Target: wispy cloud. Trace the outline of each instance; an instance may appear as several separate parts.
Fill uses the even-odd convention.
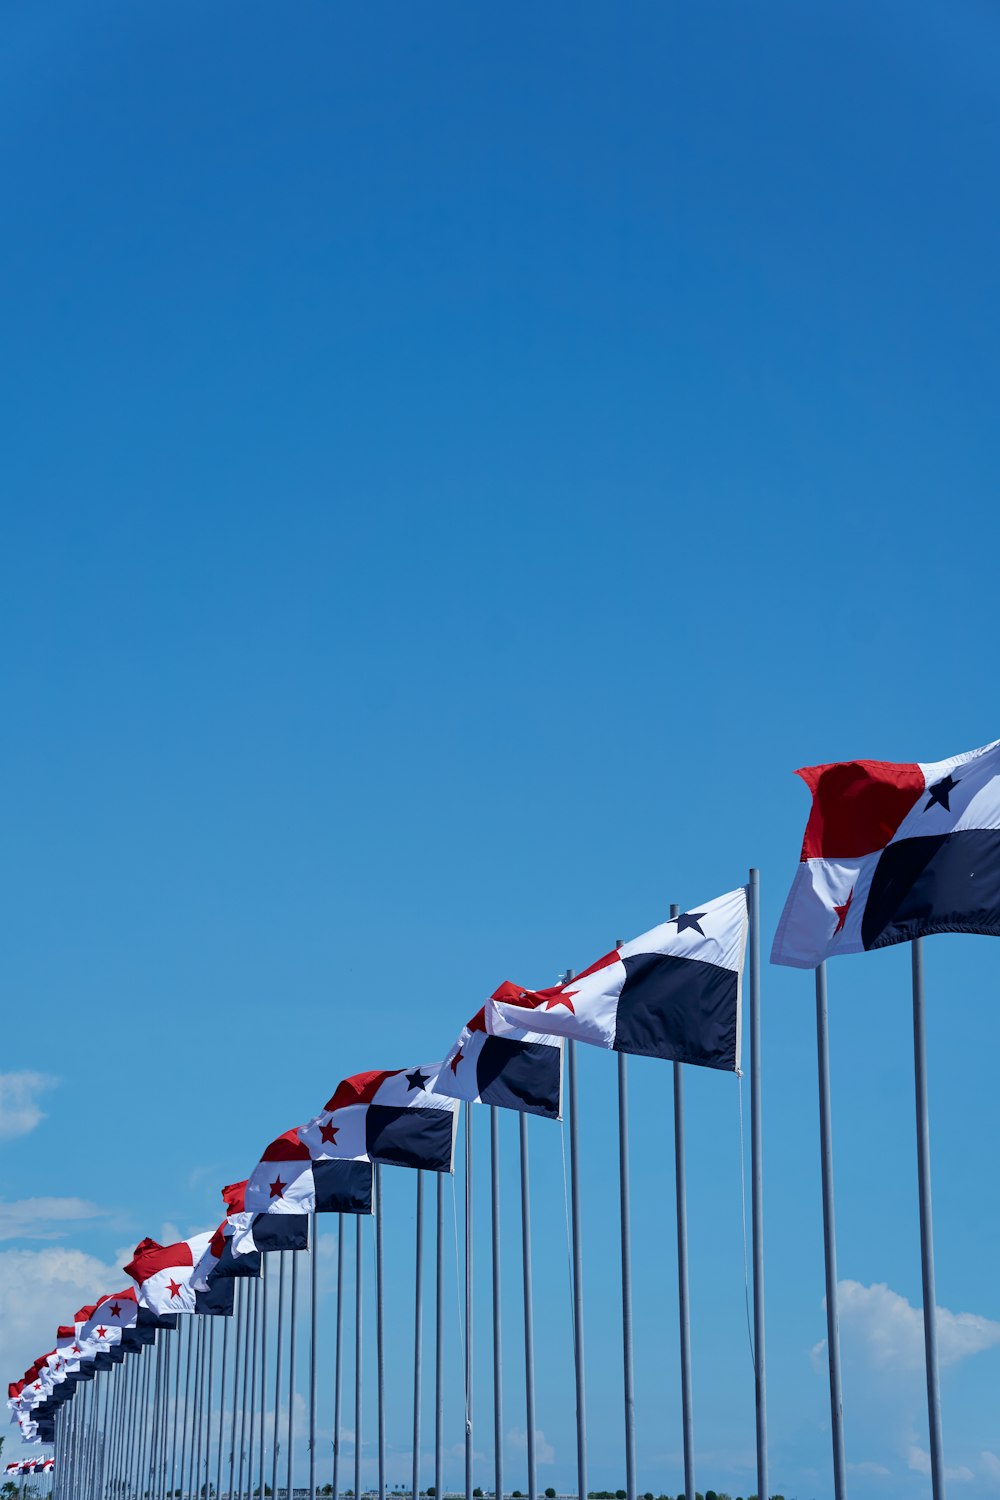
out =
[[[539,1429],[535,1429],[535,1453],[536,1461],[540,1464],[552,1464],[555,1460],[555,1451],[553,1445],[546,1440],[544,1432]],[[507,1432],[507,1442],[515,1452],[527,1452],[527,1429],[513,1428]]]
[[[92,1202],[76,1197],[36,1197],[8,1202],[0,1200],[0,1241],[20,1238],[43,1239],[62,1238],[66,1231],[62,1226],[103,1216],[108,1212]]]
[[[924,1369],[924,1339],[922,1310],[881,1282],[867,1286],[846,1279],[838,1284],[842,1336],[845,1344],[851,1344],[876,1370],[918,1373]],[[974,1313],[955,1313],[939,1305],[937,1315],[939,1364],[943,1367],[954,1365],[969,1356],[1000,1345],[1000,1323]],[[820,1367],[825,1359],[826,1343],[824,1339],[812,1352],[815,1363]]]
[[[39,1096],[57,1084],[58,1080],[46,1074],[28,1070],[0,1074],[0,1139],[12,1139],[26,1134],[33,1130],[45,1116],[38,1103]]]

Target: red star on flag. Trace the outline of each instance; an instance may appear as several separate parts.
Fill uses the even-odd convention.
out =
[[[73,1344],[71,1352],[78,1354],[81,1352],[78,1344]]]
[[[282,1197],[284,1189],[288,1185],[281,1180],[279,1175],[270,1185],[270,1197],[273,1199]]]
[[[113,1316],[117,1318],[120,1317],[121,1308],[119,1303],[116,1302],[111,1305],[110,1311]]]
[[[96,1333],[98,1337],[102,1338],[106,1337],[108,1330],[102,1325],[96,1329]]]
[[[834,905],[833,909],[838,918],[837,924],[835,928],[834,935],[842,931],[845,925],[847,915],[853,900],[854,889],[853,886],[845,903],[841,905]]]
[[[545,1009],[550,1010],[560,1005],[565,1006],[569,1012],[575,1015],[575,1009],[571,1000],[567,996],[559,995],[545,1002]]]
[[[453,1074],[457,1076],[457,1068],[459,1064],[463,1059],[463,1051],[460,1049],[451,1061],[449,1065]]]
[[[320,1126],[320,1133],[322,1141],[328,1143],[335,1143],[340,1127],[335,1126],[329,1121]]]
[[[168,1282],[168,1290],[171,1298],[175,1298],[179,1296],[182,1289],[179,1283],[173,1280]]]

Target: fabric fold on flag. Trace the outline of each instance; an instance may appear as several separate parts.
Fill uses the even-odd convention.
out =
[[[982,748],[932,763],[897,763],[863,760],[806,767],[796,772],[811,790],[812,802],[798,868],[777,928],[770,959],[774,964],[813,969],[829,957],[878,949],[936,933],[957,932],[1000,936],[1000,740]]]
[[[530,991],[508,981],[498,988],[485,1009],[489,1034],[502,1037],[527,1027],[629,1054],[649,1056],[728,1071],[740,1071],[742,979],[748,923],[747,890],[741,887],[666,922],[603,956],[575,977],[549,989]]]
[[[471,1018],[444,1059],[435,1086],[439,1092],[459,1100],[489,1105],[558,1120],[561,1116],[563,1061],[562,1038],[538,1032],[512,1030],[502,1036],[488,1034],[485,1005]]]
[[[125,1270],[140,1287],[140,1302],[156,1316],[195,1312],[195,1291],[191,1284],[194,1265],[202,1258],[212,1235],[206,1232],[165,1247],[147,1237],[140,1242]],[[136,1327],[141,1336],[144,1325],[143,1320],[137,1317]],[[149,1328],[149,1342],[155,1340],[155,1326]]]
[[[441,1062],[409,1069],[364,1072],[342,1080],[322,1112],[300,1129],[298,1135],[316,1164],[326,1159],[364,1161],[441,1172],[452,1172],[459,1100],[440,1092],[437,1086]]]

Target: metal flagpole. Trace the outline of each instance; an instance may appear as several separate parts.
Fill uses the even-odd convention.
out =
[[[344,1218],[341,1212],[337,1218],[338,1237],[335,1348],[335,1368],[332,1500],[340,1500],[339,1480],[340,1476],[341,1436],[343,1316],[344,1246]]]
[[[196,1500],[200,1493],[200,1480],[199,1469],[203,1419],[202,1403],[204,1387],[205,1347],[205,1318],[194,1313],[197,1323],[196,1381],[192,1419],[192,1436],[189,1477],[189,1485],[190,1493]]]
[[[213,1383],[214,1361],[214,1334],[215,1318],[210,1318],[208,1330],[208,1368],[205,1410],[204,1479],[206,1500],[210,1500],[211,1489],[209,1476],[211,1460]]]
[[[689,1286],[683,1075],[682,1063],[673,1061],[673,1080],[676,1220],[678,1256],[678,1279],[683,1445],[686,1500],[696,1500],[693,1418],[693,1404]],[[672,902],[669,915],[673,920],[680,915],[680,905]]]
[[[273,1431],[272,1436],[272,1500],[278,1500],[278,1469],[280,1445],[278,1435],[281,1377],[283,1316],[286,1251],[280,1251],[279,1263],[278,1304],[276,1340]]]
[[[413,1405],[412,1454],[412,1469],[411,1492],[412,1500],[419,1500],[420,1435],[421,1417],[422,1301],[423,1231],[423,1208],[424,1174],[418,1168],[416,1177],[415,1271]]]
[[[757,1494],[763,1497],[769,1494],[768,1477],[764,1300],[763,1205],[760,977],[760,903],[759,870],[753,867],[749,872],[749,947],[750,991],[752,1233],[754,1304],[755,1403],[756,1409]]]
[[[217,1449],[216,1476],[215,1488],[216,1494],[216,1500],[221,1500],[222,1467],[223,1463],[223,1437],[225,1413],[225,1384],[228,1348],[228,1334],[229,1318],[223,1320],[219,1398],[219,1431]]]
[[[525,1361],[525,1390],[527,1433],[528,1500],[537,1500],[535,1438],[534,1342],[530,1212],[530,1190],[527,1133],[527,1115],[519,1112],[520,1180],[521,1194],[523,1304]]]
[[[317,1284],[318,1262],[318,1218],[315,1209],[312,1214],[310,1242],[310,1357],[309,1394],[309,1486],[310,1500],[316,1500],[316,1415],[317,1393]]]
[[[290,1305],[289,1316],[289,1370],[287,1438],[286,1490],[287,1500],[293,1500],[293,1435],[295,1384],[297,1292],[298,1268],[298,1252],[293,1252],[291,1257]]]
[[[143,1378],[136,1460],[136,1478],[137,1492],[140,1498],[143,1494],[144,1469],[147,1452],[149,1425],[149,1391],[153,1359],[148,1349],[156,1346],[146,1346],[147,1351],[143,1360]]]
[[[242,1500],[244,1496],[244,1478],[246,1455],[247,1409],[249,1382],[249,1373],[251,1341],[252,1305],[251,1289],[247,1285],[244,1290],[245,1312],[243,1334],[242,1378],[241,1385],[238,1463],[238,1494]],[[239,1351],[236,1357],[239,1363]]]
[[[234,1484],[235,1476],[238,1390],[240,1367],[240,1343],[246,1316],[246,1303],[247,1299],[243,1281],[239,1280],[236,1287],[236,1326],[234,1340],[233,1362],[232,1407],[230,1430],[230,1441],[228,1487],[228,1500],[234,1500]]]
[[[381,1167],[377,1162],[374,1166],[375,1198],[375,1256],[376,1278],[376,1340],[377,1396],[378,1476],[379,1500],[385,1500],[385,1405],[384,1382],[384,1274],[382,1196]]]
[[[436,1216],[436,1298],[435,1321],[435,1426],[434,1453],[434,1482],[435,1500],[442,1500],[443,1452],[443,1209],[444,1188],[443,1174],[437,1175]]]
[[[580,1194],[579,1112],[576,1043],[571,1040],[567,1042],[570,1144],[574,1346],[575,1369],[578,1500],[586,1500],[588,1491],[587,1470],[585,1374],[582,1242]],[[571,968],[566,974],[567,981],[574,976]]]
[[[465,1500],[472,1500],[473,1492],[473,1221],[472,1156],[473,1104],[466,1101],[465,1109],[465,1373]]]
[[[823,961],[815,971],[817,1041],[823,1217],[824,1228],[827,1334],[832,1433],[835,1500],[846,1500],[846,1466],[841,1375],[836,1238],[835,1223],[828,1020],[828,1005],[826,965]]]
[[[932,1489],[933,1500],[944,1500],[945,1486],[937,1343],[936,1293],[933,1238],[928,1091],[927,1084],[923,939],[918,937],[911,942],[915,1093],[923,1311]]]
[[[624,1390],[626,1489],[628,1500],[636,1500],[635,1459],[635,1425],[631,1267],[631,1232],[627,1076],[627,1060],[623,1053],[617,1052],[619,1134],[621,1264]]]
[[[260,1279],[254,1278],[252,1282],[252,1290],[251,1310],[253,1323],[250,1344],[250,1394],[247,1448],[247,1493],[250,1498],[253,1494],[253,1482],[255,1453],[255,1436],[257,1412],[256,1388],[258,1368],[257,1354],[259,1335]]]
[[[354,1463],[354,1500],[360,1500],[361,1490],[362,1418],[362,1295],[363,1288],[362,1264],[362,1223],[359,1215],[356,1222],[355,1312],[355,1440]]]
[[[501,1282],[500,1205],[499,1136],[499,1109],[492,1105],[490,1111],[491,1135],[491,1221],[493,1356],[494,1432],[494,1493],[497,1500],[503,1499],[502,1361]]]
[[[267,1254],[260,1254],[260,1301],[261,1323],[260,1354],[260,1420],[258,1462],[258,1492],[261,1500],[265,1500],[266,1423],[267,1403],[267,1326],[268,1304],[268,1284],[266,1274]]]

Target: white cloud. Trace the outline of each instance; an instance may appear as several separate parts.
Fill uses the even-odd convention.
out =
[[[58,1225],[98,1217],[108,1212],[89,1201],[74,1197],[38,1197],[7,1202],[0,1198],[0,1240],[20,1238],[47,1239],[59,1239],[66,1232]]]
[[[70,1320],[78,1307],[102,1294],[119,1288],[128,1281],[120,1267],[107,1265],[96,1257],[74,1249],[53,1246],[40,1249],[10,1249],[0,1252],[0,1369],[12,1372],[7,1378],[12,1378],[37,1356],[52,1347],[58,1324]]]
[[[981,1469],[984,1476],[1000,1486],[1000,1457],[988,1450],[984,1450],[980,1455]]]
[[[907,1464],[911,1470],[925,1476],[930,1477],[931,1473],[931,1465],[930,1454],[915,1443],[911,1443],[907,1455]],[[965,1482],[972,1481],[975,1477],[974,1472],[965,1465],[951,1467],[945,1466],[945,1480],[956,1482]]]
[[[924,1340],[922,1311],[882,1282],[867,1286],[854,1281],[841,1281],[839,1285],[841,1329],[844,1342],[853,1344],[873,1367],[880,1370],[919,1372],[924,1369]],[[965,1358],[1000,1344],[1000,1323],[973,1313],[954,1313],[939,1305],[937,1310],[939,1363],[941,1367],[953,1366]],[[826,1349],[822,1343],[813,1353]]]
[[[536,1462],[540,1464],[552,1464],[555,1460],[555,1449],[546,1439],[543,1431],[535,1429],[535,1452]],[[513,1428],[507,1432],[507,1443],[517,1452],[527,1453],[527,1429]]]
[[[848,1471],[859,1476],[868,1477],[888,1477],[891,1471],[885,1466],[873,1461],[861,1461],[847,1464]]]
[[[28,1133],[36,1127],[45,1116],[37,1103],[39,1094],[56,1085],[58,1080],[46,1074],[27,1070],[0,1074],[0,1139],[11,1139]]]

